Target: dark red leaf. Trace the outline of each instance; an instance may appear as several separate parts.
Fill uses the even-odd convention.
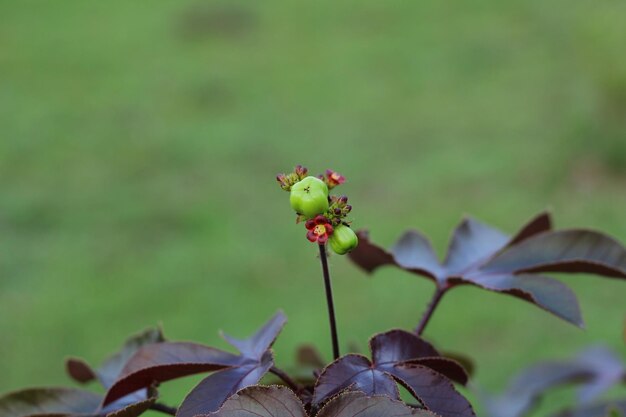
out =
[[[418,417],[438,417],[437,415],[429,411],[409,407],[403,403],[384,396],[368,396],[359,392],[349,392],[340,395],[328,402],[319,413],[316,417],[409,417],[413,416]]]
[[[373,361],[379,369],[383,369],[386,365],[394,365],[404,363],[422,364],[433,369],[456,382],[463,384],[467,383],[468,377],[466,372],[460,364],[451,359],[444,358],[436,351],[432,345],[413,333],[397,329],[379,334],[370,339],[370,347],[372,354]]]
[[[241,391],[227,400],[219,411],[210,414],[206,417],[307,417],[301,402],[292,391],[284,387],[271,386],[267,387],[259,386],[252,386]],[[412,416],[419,417],[438,417],[429,411],[412,408],[399,401],[395,401],[385,396],[379,396],[369,397],[359,392],[348,392],[334,398],[320,410],[316,417],[408,417]]]
[[[114,407],[119,403],[117,401],[112,404],[108,407],[106,407],[115,411],[110,411],[104,415],[107,417],[136,417],[140,415],[149,410],[151,406],[155,403],[157,398],[156,397],[151,397],[144,400],[132,403],[121,408]]]
[[[300,365],[306,366],[319,369],[323,368],[326,363],[317,349],[317,348],[311,345],[303,345],[298,347],[296,354],[296,362]]]
[[[250,358],[261,359],[265,353],[273,344],[286,323],[286,316],[281,312],[279,312],[271,319],[251,337],[246,339],[236,339],[224,333],[222,333],[223,338],[236,348],[244,356]]]
[[[534,274],[517,274],[489,275],[473,274],[465,279],[457,280],[494,292],[508,294],[532,303],[564,320],[582,328],[584,323],[576,296],[566,284],[552,278]]]
[[[453,381],[463,385],[467,384],[468,380],[468,374],[463,366],[453,359],[442,357],[431,357],[427,358],[424,358],[412,360],[404,362],[406,364],[422,365],[431,369],[432,369]]]
[[[240,391],[236,394],[229,398],[219,410],[208,415],[211,417],[248,417],[252,416],[261,417],[307,417],[305,411],[301,402],[295,394],[289,389],[285,387],[273,386],[251,386]]]
[[[213,348],[193,343],[179,342],[167,342],[143,346],[132,356],[123,369],[119,378],[107,393],[104,404],[108,405],[112,401],[141,388],[147,387],[156,382],[162,382],[198,373],[214,371],[230,368],[250,366],[257,366],[261,369],[265,369],[265,354],[258,358],[258,353],[262,348],[267,351],[284,325],[286,319],[283,313],[279,312],[248,340],[227,339],[242,351],[240,355],[236,355]]]
[[[391,254],[380,247],[370,242],[368,230],[359,230],[357,234],[359,241],[358,247],[348,254],[349,258],[356,264],[369,273],[382,266],[389,265],[395,265],[395,262]]]
[[[110,406],[104,409],[100,407],[102,396],[82,389],[52,387],[54,388],[34,388],[17,391],[0,397],[0,416],[5,417],[107,417],[137,417],[148,409],[155,402],[156,396],[136,403],[119,407]]]
[[[85,390],[72,388],[33,388],[13,392],[0,397],[0,415],[3,417],[21,417],[51,415],[63,416],[84,415],[96,415],[102,398],[101,396]]]
[[[97,377],[95,372],[83,359],[77,358],[68,358],[66,361],[66,370],[69,375],[76,381],[80,383],[85,383],[89,382],[93,380]]]
[[[363,356],[352,354],[340,358],[327,367],[318,378],[313,397],[313,404],[321,403],[345,390],[357,390],[369,395],[385,395],[398,400],[399,394],[396,381],[404,386],[428,409],[436,412],[444,417],[468,417],[474,415],[470,405],[454,388],[453,384],[444,374],[464,383],[468,380],[466,373],[459,364],[450,359],[442,358],[432,346],[414,334],[400,330],[394,330],[375,336],[370,340],[373,362]]]
[[[315,387],[313,399],[313,404],[318,404],[335,395],[349,388],[358,390],[368,395],[386,395],[395,399],[399,398],[399,390],[394,380],[386,373],[377,369],[366,357],[354,354],[350,354],[340,358],[328,366],[321,374]]]
[[[568,287],[553,279],[537,275],[536,272],[582,272],[626,279],[626,249],[613,239],[598,232],[577,230],[553,231],[549,214],[541,213],[529,222],[511,238],[498,230],[473,219],[466,219],[455,229],[445,262],[440,263],[426,238],[417,232],[409,231],[402,236],[389,252],[373,243],[364,235],[361,243],[351,254],[351,260],[370,273],[380,266],[394,265],[413,273],[435,280],[441,292],[446,291],[458,284],[472,284],[491,291],[508,294],[534,304],[569,322],[582,327],[583,323],[576,297]]]
[[[444,264],[447,276],[443,278],[454,276],[461,276],[466,272],[477,265],[486,260],[507,244],[511,238],[500,231],[476,220],[469,218],[464,220],[454,231],[452,238]]]
[[[512,246],[517,244],[524,240],[537,234],[542,233],[548,231],[552,229],[552,222],[550,214],[547,212],[542,212],[529,221],[526,225],[522,227],[510,241],[507,246]]]
[[[256,384],[273,365],[273,358],[270,352],[267,352],[260,363],[253,363],[237,367],[230,368],[214,373],[200,382],[185,398],[178,409],[177,417],[193,417],[199,415],[208,414],[219,410],[227,399],[243,388]]]
[[[394,329],[383,333],[376,335],[370,339],[370,349],[372,353],[373,361],[378,364],[393,363],[401,362],[426,357],[436,357],[440,355],[431,344],[427,342],[420,337],[412,333],[397,329]]]
[[[397,242],[391,250],[390,256],[393,263],[411,271],[436,280],[445,279],[445,273],[428,239],[418,232],[411,230],[405,233]],[[371,249],[375,247],[370,244]],[[374,249],[369,250],[374,252]]]
[[[473,375],[475,370],[475,366],[474,362],[471,358],[464,354],[454,351],[455,352],[450,351],[441,352],[444,358],[451,359],[460,364],[467,374],[469,379]]]
[[[106,360],[96,371],[97,376],[105,388],[110,388],[119,376],[129,359],[142,347],[151,344],[164,342],[164,337],[161,328],[149,328],[127,339],[121,349]]]
[[[451,381],[441,374],[421,365],[405,364],[399,364],[388,368],[388,372],[391,374],[421,402],[430,410],[444,417],[475,417],[475,414],[470,403],[455,389]]]
[[[626,278],[626,249],[615,240],[598,232],[583,230],[564,230],[537,235],[507,249],[500,253],[480,268],[485,273],[557,272],[580,273],[591,273],[611,277]]]
[[[604,348],[592,348],[582,353],[572,360],[540,363],[519,374],[511,383],[505,392],[498,397],[486,398],[486,407],[489,415],[493,417],[520,417],[526,414],[542,395],[551,388],[574,383],[582,384],[577,397],[582,404],[588,404],[614,385],[619,384],[626,375],[626,369],[620,360],[611,352]]]
[[[148,345],[142,348],[131,358],[122,372],[119,379],[111,386],[105,398],[104,405],[133,392],[151,385],[155,382],[162,382],[203,372],[213,371],[242,364],[246,358],[213,348],[193,343],[181,342],[166,342],[157,344]]]

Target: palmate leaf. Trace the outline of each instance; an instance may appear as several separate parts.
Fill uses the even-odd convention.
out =
[[[393,330],[375,336],[370,340],[371,360],[361,355],[351,354],[341,357],[324,369],[316,384],[313,399],[313,404],[320,404],[345,390],[357,390],[369,395],[385,395],[397,400],[399,396],[398,383],[402,384],[425,408],[445,417],[467,417],[475,415],[469,402],[454,388],[451,379],[463,384],[467,382],[467,375],[461,366],[454,361],[443,357],[429,344],[414,334],[400,330]]]
[[[256,384],[273,365],[273,359],[270,349],[286,321],[284,314],[280,311],[249,339],[239,340],[226,336],[224,337],[241,352],[237,355],[214,348],[193,343],[181,342],[167,342],[143,346],[127,361],[118,378],[108,391],[104,401],[106,405],[128,394],[156,383],[204,372],[219,371],[202,380],[187,396],[179,408],[177,415],[183,417],[192,417],[199,414],[207,414],[217,410],[230,395],[247,386]]]
[[[569,287],[559,281],[539,274],[543,272],[588,273],[622,279],[626,278],[626,249],[615,240],[601,233],[588,230],[552,230],[551,219],[548,213],[541,213],[524,226],[515,236],[511,237],[494,228],[472,219],[465,219],[454,231],[445,260],[440,262],[427,238],[416,231],[407,231],[389,251],[371,242],[366,231],[359,232],[360,244],[349,256],[359,266],[370,273],[382,266],[392,265],[425,277],[435,282],[440,291],[446,291],[457,285],[468,284],[499,293],[508,294],[532,303],[581,328],[583,323],[576,297]]]
[[[497,397],[488,397],[484,399],[488,415],[494,417],[520,417],[526,415],[546,391],[556,387],[572,384],[581,384],[576,397],[581,405],[588,405],[609,389],[616,385],[626,381],[626,368],[620,359],[611,351],[602,347],[594,347],[583,352],[573,359],[565,361],[550,361],[537,364],[519,374],[511,383],[505,392]]]
[[[298,397],[288,388],[276,386],[252,386],[242,390],[227,400],[220,410],[210,414],[206,417],[307,417],[308,415]],[[359,392],[350,392],[339,395],[328,402],[318,413],[316,417],[380,417],[384,416],[405,417],[413,416],[420,417],[438,417],[429,411],[416,409],[407,406],[403,403],[384,396],[377,396],[369,397]]]
[[[82,389],[53,387],[54,388],[31,388],[10,393],[0,397],[0,416],[5,417],[114,417],[136,417],[149,409],[156,399],[156,395],[134,403],[113,408],[101,408],[103,396]]]

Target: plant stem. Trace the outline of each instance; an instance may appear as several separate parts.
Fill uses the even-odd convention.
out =
[[[339,358],[340,354],[336,323],[333,298],[331,280],[328,265],[326,249],[324,244],[318,244],[324,279],[328,310],[332,343],[333,352],[333,356],[335,360]]]
[[[434,312],[445,292],[445,289],[437,287],[426,310],[423,315],[415,331],[416,335],[421,335],[424,331],[426,327]]]
[[[297,393],[303,390],[304,388],[303,386],[295,381],[288,375],[285,372],[275,366],[270,369],[270,372],[277,376],[285,382],[293,391]]]
[[[176,407],[172,407],[159,403],[155,403],[149,408],[152,410],[158,411],[162,413],[174,416],[176,415],[177,409]]]

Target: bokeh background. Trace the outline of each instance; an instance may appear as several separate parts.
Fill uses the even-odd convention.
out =
[[[0,2],[0,392],[30,385],[70,384],[62,369],[65,356],[79,355],[97,364],[129,334],[160,322],[171,339],[197,340],[224,348],[218,329],[243,337],[281,307],[291,320],[275,347],[281,367],[291,367],[295,346],[309,341],[330,357],[325,305],[316,249],[307,242],[273,176],[301,162],[317,173],[331,167],[349,177],[343,189],[353,203],[355,227],[368,227],[377,243],[390,244],[409,226],[429,234],[441,253],[454,226],[466,212],[510,232],[541,209],[551,208],[559,227],[582,226],[601,229],[626,242],[626,3],[620,0],[531,0],[458,2],[424,1],[273,2],[221,1],[26,1]],[[579,295],[588,329],[583,332],[522,301],[469,288],[458,289],[446,298],[426,333],[441,349],[463,352],[476,360],[475,385],[496,392],[512,374],[535,360],[567,356],[598,341],[626,353],[621,334],[625,310],[626,283],[586,276],[564,277]],[[415,326],[432,290],[429,282],[390,268],[368,278],[343,258],[331,258],[341,338],[365,349],[368,336],[391,327]],[[162,387],[168,403],[175,404],[197,379],[190,378]],[[552,394],[535,415],[544,415],[572,398],[571,389]]]

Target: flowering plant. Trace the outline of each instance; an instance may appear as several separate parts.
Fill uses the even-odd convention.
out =
[[[354,232],[347,217],[353,209],[346,196],[333,196],[329,192],[347,181],[345,177],[329,169],[321,176],[309,176],[306,168],[298,165],[293,172],[276,176],[279,186],[290,194],[289,200],[299,223],[303,222],[307,239],[318,247],[326,295],[334,361],[326,364],[312,348],[303,353],[303,366],[311,371],[308,375],[288,375],[275,361],[272,347],[286,322],[286,316],[279,311],[247,339],[222,335],[235,351],[225,351],[201,344],[166,340],[160,329],[149,329],[132,337],[112,356],[99,367],[93,367],[77,357],[66,362],[67,373],[81,385],[97,380],[103,390],[101,394],[79,388],[33,388],[12,392],[0,397],[0,417],[135,417],[150,410],[181,417],[209,416],[220,417],[377,417],[383,416],[475,417],[474,408],[458,389],[468,384],[471,361],[448,357],[421,336],[444,296],[459,285],[471,285],[527,301],[577,326],[582,326],[582,316],[574,293],[565,284],[542,274],[552,272],[593,274],[620,279],[626,279],[626,249],[615,240],[599,232],[579,229],[553,230],[550,214],[543,213],[535,217],[512,236],[473,219],[466,219],[455,229],[445,261],[439,261],[427,239],[417,231],[407,231],[390,250],[373,243],[366,231]],[[356,352],[341,354],[328,260],[328,247],[337,255],[347,255],[357,266],[370,273],[383,266],[393,266],[431,280],[436,285],[432,299],[414,330],[390,329],[370,338],[368,357]],[[569,362],[547,365],[527,373],[500,397],[491,397],[484,400],[492,417],[522,417],[543,391],[557,384],[574,381],[586,383],[585,400],[593,400],[608,387],[626,380],[626,369],[609,354],[594,351]],[[158,385],[168,381],[199,373],[209,374],[194,387],[176,408],[159,402]],[[591,407],[583,400],[584,417],[604,417],[612,405]],[[401,401],[400,388],[405,388],[411,400]],[[260,383],[265,376],[273,378],[269,385]],[[561,416],[580,415],[574,409]]]

